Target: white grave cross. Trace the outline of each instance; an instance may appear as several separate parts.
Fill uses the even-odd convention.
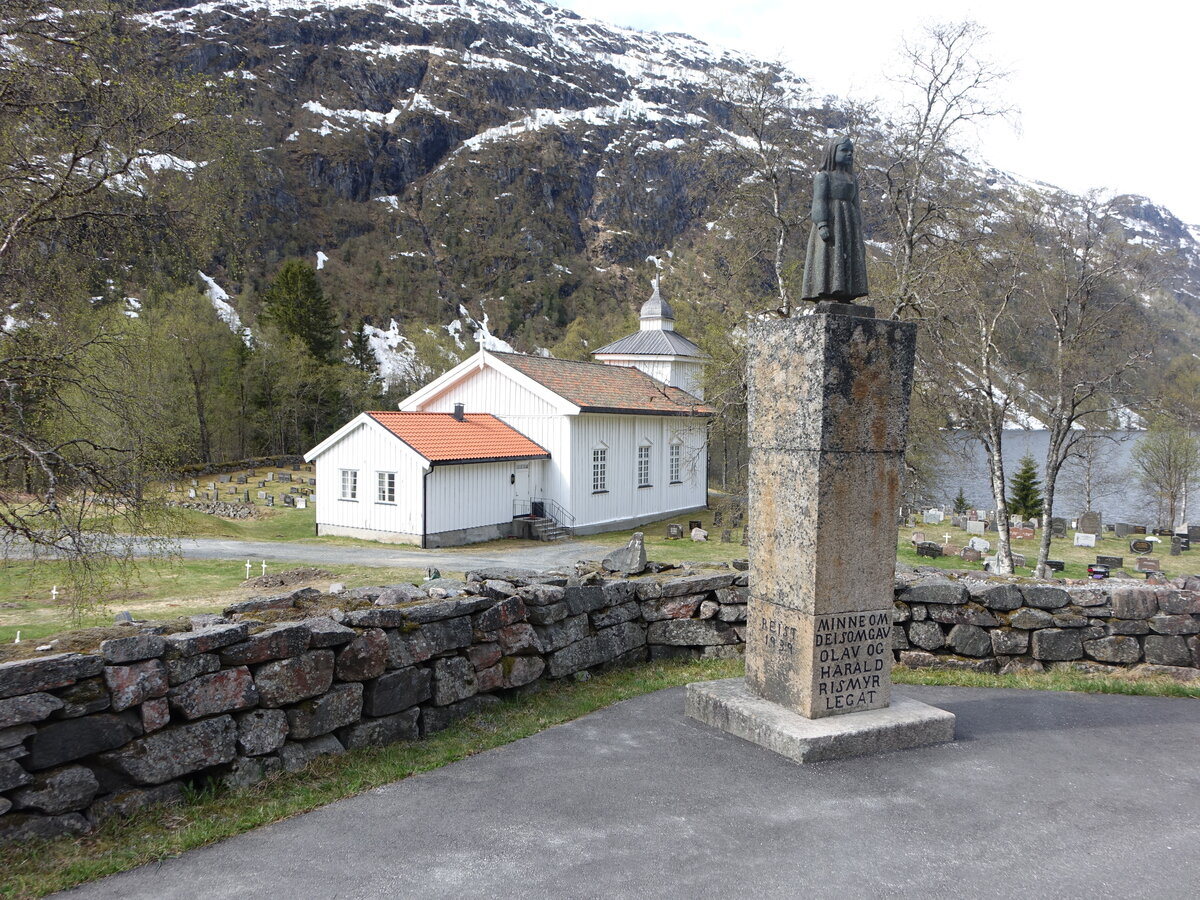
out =
[[[265,561],[266,560],[263,560],[261,565],[262,575],[264,575],[265,577],[267,565]]]
[[[51,593],[52,597],[52,601],[56,602],[58,594],[57,586],[55,585],[52,589]]]
[[[251,563],[248,559],[245,564],[246,574],[246,579],[250,578]]]

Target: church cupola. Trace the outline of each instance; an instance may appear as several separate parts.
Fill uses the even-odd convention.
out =
[[[668,385],[681,389],[703,400],[703,368],[707,358],[697,345],[676,331],[673,310],[661,293],[660,273],[656,272],[651,296],[642,304],[638,331],[598,349],[591,354],[597,361],[610,365],[633,367]]]

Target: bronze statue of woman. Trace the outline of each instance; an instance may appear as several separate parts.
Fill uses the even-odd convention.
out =
[[[848,302],[868,294],[865,254],[862,232],[862,219],[857,182],[853,170],[853,142],[847,137],[836,137],[828,143],[823,167],[815,174],[811,214],[812,226],[809,237],[802,287],[802,299]]]

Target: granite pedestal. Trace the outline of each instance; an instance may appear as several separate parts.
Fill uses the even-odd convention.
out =
[[[916,326],[829,307],[807,317],[754,323],[749,339],[750,575],[745,684],[718,682],[689,686],[688,714],[800,761],[858,755],[952,740],[954,716],[910,701],[889,711],[896,523],[916,341]]]

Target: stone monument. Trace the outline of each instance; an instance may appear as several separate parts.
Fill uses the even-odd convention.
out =
[[[863,250],[849,140],[831,140],[815,192],[824,176],[836,204],[850,204],[837,227],[823,227],[817,198],[807,266],[826,267],[840,259],[850,268],[844,276],[805,272],[805,299],[819,299],[813,315],[753,322],[749,334],[750,576],[745,679],[698,683],[688,686],[687,713],[693,717],[804,763],[904,749],[953,739],[954,715],[912,700],[891,698],[892,628],[896,523],[916,342],[915,324],[875,318],[873,308],[852,302],[866,293],[865,270],[856,272]],[[813,240],[858,242],[814,261]],[[808,286],[819,281],[830,289],[813,294]]]

